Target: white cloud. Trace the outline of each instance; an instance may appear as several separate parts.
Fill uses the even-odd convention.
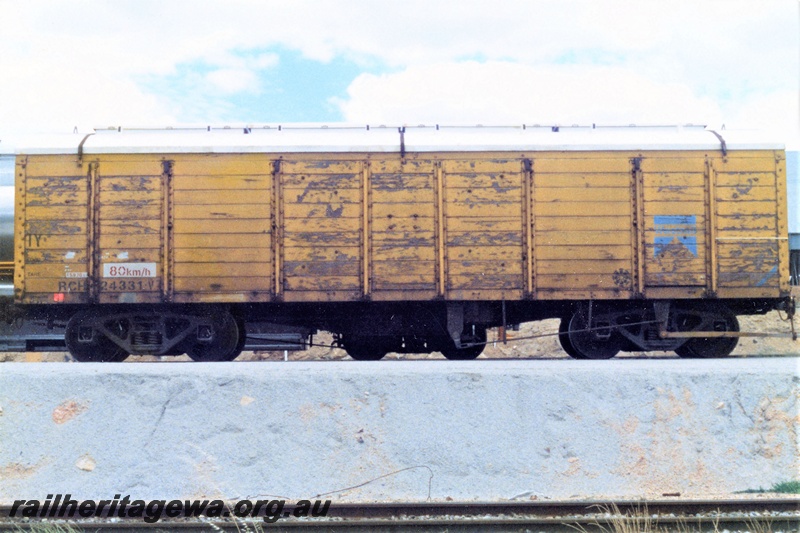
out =
[[[257,93],[259,90],[259,83],[257,75],[252,70],[242,69],[218,69],[207,74],[206,79],[214,88],[226,94],[233,94],[241,92],[248,92]]]
[[[689,87],[676,83],[658,83],[628,69],[620,67],[580,67],[572,65],[529,66],[506,62],[481,63],[470,61],[412,67],[397,73],[378,76],[367,74],[360,75],[349,87],[347,100],[337,102],[346,120],[354,122],[489,124],[573,124],[630,124],[718,123],[721,117],[719,107],[709,99],[696,97]]]
[[[276,50],[299,50],[305,57],[327,62],[339,56],[395,72],[387,75],[362,74],[352,81],[346,100],[337,102],[346,119],[372,122],[383,120],[439,121],[646,122],[676,121],[763,122],[763,117],[797,112],[769,95],[797,94],[800,62],[799,5],[796,0],[716,0],[667,2],[652,0],[511,0],[490,3],[483,0],[386,0],[370,3],[359,0],[249,0],[87,0],[78,4],[40,0],[17,2],[0,0],[0,20],[6,21],[0,34],[0,130],[62,127],[76,124],[171,123],[189,115],[198,120],[225,120],[228,103],[242,93],[258,93],[258,74],[280,62]],[[155,95],[143,79],[183,76],[180,89],[160,89]],[[185,89],[188,84],[208,85],[209,93]]]

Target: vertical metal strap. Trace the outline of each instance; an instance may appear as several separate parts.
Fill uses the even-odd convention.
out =
[[[89,163],[87,178],[87,218],[89,222],[87,228],[87,298],[90,303],[97,303],[100,285],[100,252],[99,241],[100,237],[99,194],[98,162]]]
[[[161,177],[162,193],[162,219],[161,242],[161,258],[162,302],[171,302],[173,294],[173,261],[174,255],[173,236],[173,225],[174,221],[173,208],[174,198],[173,179],[173,161],[166,160],[162,162],[162,173]]]
[[[535,298],[536,294],[535,257],[535,244],[534,240],[535,230],[535,214],[534,210],[535,192],[533,161],[530,159],[523,159],[523,192],[524,196],[523,203],[523,240],[525,248],[523,252],[524,267],[525,273],[525,296],[531,298]]]
[[[273,268],[273,298],[277,300],[282,300],[282,246],[281,246],[283,235],[282,226],[283,222],[282,218],[281,183],[282,160],[278,159],[273,162],[272,180],[271,217]]]
[[[369,300],[370,294],[370,272],[371,264],[370,259],[371,255],[370,236],[371,232],[370,221],[371,208],[370,195],[370,162],[365,160],[362,164],[362,234],[361,238],[362,244],[362,297]]]
[[[24,156],[18,156],[16,162],[15,170],[16,200],[18,203],[15,210],[15,225],[14,234],[19,238],[15,238],[15,253],[14,257],[15,265],[14,274],[15,296],[15,302],[19,302],[24,298],[25,292],[25,275],[26,239],[23,237],[27,234],[25,220],[26,220],[27,200],[26,196],[27,168],[28,159]]]
[[[437,295],[444,298],[446,294],[446,267],[445,263],[446,259],[445,248],[446,250],[445,233],[446,228],[445,223],[444,181],[444,169],[441,161],[436,161],[435,166],[436,192],[436,239],[435,239],[437,250]]]
[[[788,211],[787,204],[788,198],[786,168],[786,159],[784,151],[780,150],[774,153],[775,166],[776,192],[776,204],[777,222],[776,227],[777,231],[776,235],[778,246],[778,272],[784,273],[792,271],[792,264],[790,251],[787,237],[789,232],[788,223]],[[788,293],[791,289],[790,285],[791,277],[779,275],[779,291]]]
[[[705,160],[706,204],[706,250],[707,296],[712,297],[716,297],[718,289],[717,230],[716,195],[716,172],[710,159],[707,156]]]
[[[645,265],[645,250],[646,248],[645,237],[644,204],[644,180],[642,168],[642,157],[636,157],[631,160],[632,166],[632,177],[631,181],[632,189],[632,219],[633,229],[632,234],[635,266],[633,270],[635,278],[634,284],[637,297],[644,297],[645,287],[644,281],[645,275],[644,269]]]

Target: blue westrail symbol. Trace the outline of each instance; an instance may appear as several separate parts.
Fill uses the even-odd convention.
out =
[[[697,258],[698,253],[697,242],[697,224],[695,215],[661,215],[653,217],[655,233],[654,240],[654,255],[657,256],[663,253],[674,252],[680,249],[685,249]]]

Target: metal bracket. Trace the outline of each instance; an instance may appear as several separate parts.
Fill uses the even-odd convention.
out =
[[[452,303],[448,302],[446,305],[447,315],[447,331],[454,342],[457,349],[462,349],[461,337],[464,326],[464,306],[460,303]]]

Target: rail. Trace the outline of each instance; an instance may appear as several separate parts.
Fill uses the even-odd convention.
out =
[[[331,504],[326,515],[312,518],[293,518],[291,507],[287,507],[282,518],[274,524],[264,524],[281,528],[301,529],[360,528],[366,530],[393,528],[440,528],[444,526],[466,526],[478,530],[506,530],[510,527],[537,526],[539,530],[563,530],[569,528],[587,531],[623,524],[628,526],[625,531],[653,530],[671,525],[682,531],[733,529],[764,531],[792,531],[800,527],[800,499],[794,497],[778,498],[745,498],[740,499],[712,499],[600,500],[580,500],[566,501],[530,500],[497,502],[429,502],[353,504]],[[212,519],[203,515],[193,518],[166,518],[154,523],[145,523],[141,518],[109,517],[70,520],[71,524],[81,528],[124,529],[147,527],[207,531],[211,529],[240,531],[250,523],[263,525],[263,517]],[[0,507],[0,530],[32,529],[43,521],[31,518],[23,522],[9,518],[10,507]]]

